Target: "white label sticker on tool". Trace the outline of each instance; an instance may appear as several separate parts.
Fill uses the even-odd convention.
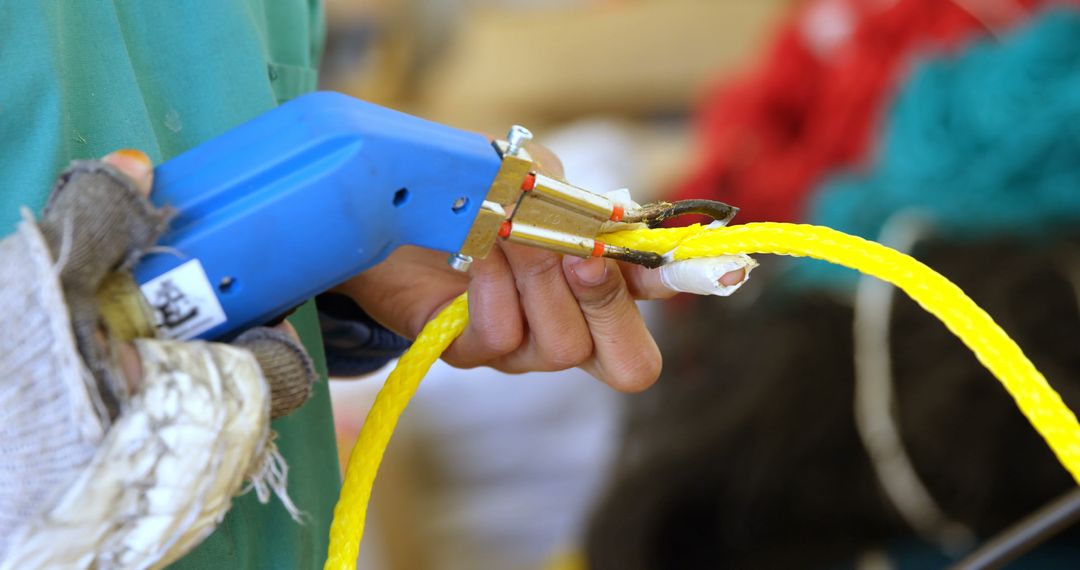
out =
[[[223,323],[227,320],[223,309],[201,264],[197,259],[193,259],[141,285],[141,291],[155,312],[159,337],[173,339],[190,339]]]

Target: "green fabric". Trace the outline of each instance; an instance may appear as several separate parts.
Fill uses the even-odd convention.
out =
[[[0,236],[12,231],[23,204],[39,212],[58,172],[74,158],[98,157],[121,147],[145,150],[157,164],[316,86],[315,75],[322,39],[322,12],[318,0],[0,0],[0,181]],[[309,516],[305,525],[294,523],[276,500],[262,506],[252,495],[238,499],[219,530],[174,568],[320,568],[325,557],[329,524],[340,481],[321,343],[314,308],[309,302],[292,319],[325,378],[316,387],[313,398],[297,414],[274,423],[279,445],[290,465],[289,488],[293,500]]]

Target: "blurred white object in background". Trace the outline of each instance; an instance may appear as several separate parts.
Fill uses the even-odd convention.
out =
[[[487,369],[460,371],[444,365],[434,374],[438,379],[413,411],[413,433],[420,456],[430,470],[420,476],[430,484],[421,487],[418,515],[432,555],[430,568],[444,569],[505,568],[540,568],[556,551],[576,545],[588,511],[606,475],[616,439],[617,394],[582,371],[510,377]]]
[[[490,369],[459,370],[440,362],[434,366],[399,424],[375,489],[371,525],[380,560],[365,560],[379,568],[426,568],[444,570],[487,568],[515,569],[540,568],[557,551],[575,546],[596,493],[604,482],[617,438],[619,395],[581,370],[509,376]],[[343,398],[369,403],[385,378],[384,372],[379,379],[332,383],[337,417],[355,412],[337,406]]]

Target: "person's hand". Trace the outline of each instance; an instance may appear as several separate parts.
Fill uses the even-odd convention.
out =
[[[467,276],[447,267],[446,254],[412,247],[400,248],[383,262],[340,286],[337,290],[352,297],[371,317],[403,336],[414,339],[427,321],[464,290],[469,292],[469,325],[442,357],[452,365],[465,368],[486,365],[505,372],[554,371],[579,366],[606,383],[622,391],[640,391],[651,385],[660,375],[661,355],[635,304],[636,299],[662,299],[676,294],[661,282],[658,271],[601,258],[583,259],[501,241],[486,259],[474,261]],[[561,165],[553,155],[535,147],[529,150],[554,174],[561,174]],[[742,269],[723,275],[720,283],[732,286],[744,280]]]
[[[0,330],[0,375],[5,383],[0,399],[6,418],[0,425],[0,511],[19,515],[0,518],[0,567],[164,566],[201,543],[223,517],[234,495],[253,488],[264,503],[275,493],[296,518],[300,513],[287,497],[286,469],[275,445],[270,419],[293,410],[306,400],[315,377],[315,368],[290,329],[255,328],[242,334],[233,344],[139,338],[133,340],[109,327],[105,318],[126,313],[109,309],[124,293],[101,300],[102,283],[131,280],[130,269],[166,228],[168,215],[148,202],[153,168],[144,153],[120,150],[99,161],[75,161],[60,177],[39,220],[24,220],[15,233],[0,240],[0,307],[4,308],[6,327]]]
[[[304,402],[310,393],[311,373],[305,371],[312,366],[303,353],[299,338],[293,326],[286,320],[272,327],[275,332],[253,331],[240,336],[236,343],[254,352],[265,372],[272,368],[278,373],[268,374],[267,380],[275,391],[272,414],[274,418],[286,415]],[[153,184],[153,167],[148,157],[140,151],[125,149],[111,153],[103,158],[102,162],[111,166],[128,177],[143,198],[149,198]],[[118,364],[130,391],[136,388],[142,376],[141,361],[132,343],[115,343]],[[104,330],[100,330],[96,340],[103,345],[106,341]]]

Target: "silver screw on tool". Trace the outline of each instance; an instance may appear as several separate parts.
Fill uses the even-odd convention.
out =
[[[471,256],[460,254],[462,253],[454,253],[449,256],[448,261],[450,267],[460,272],[466,272],[469,268],[473,260]]]
[[[516,156],[524,144],[533,139],[533,134],[525,127],[518,125],[513,125],[509,131],[507,137],[507,141],[508,145],[506,155]]]

